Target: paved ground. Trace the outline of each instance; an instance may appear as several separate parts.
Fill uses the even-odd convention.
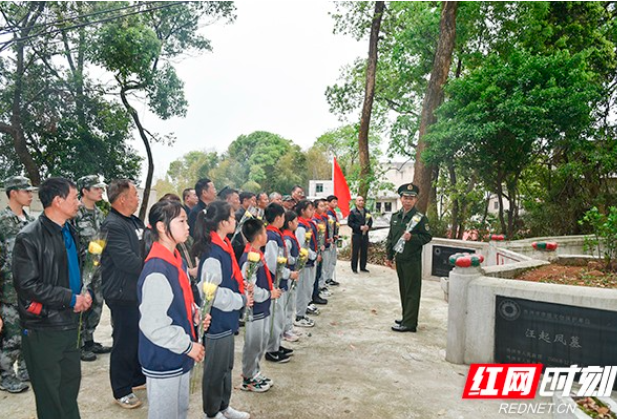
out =
[[[437,282],[424,282],[421,311],[421,323],[417,334],[397,334],[389,330],[393,320],[399,316],[398,286],[395,272],[380,266],[369,266],[371,274],[353,275],[346,262],[341,262],[337,274],[341,284],[330,299],[330,303],[316,319],[317,327],[307,330],[303,339],[292,347],[297,351],[290,363],[282,365],[263,364],[264,372],[276,381],[274,388],[262,395],[233,390],[232,406],[251,411],[253,418],[309,419],[320,418],[388,418],[397,419],[420,418],[499,418],[499,401],[462,401],[461,396],[468,367],[449,364],[445,360],[447,305]],[[94,363],[83,363],[83,378],[79,402],[83,418],[147,418],[147,407],[128,412],[113,404],[108,377],[108,356],[104,355]],[[3,418],[28,419],[36,417],[32,391],[17,395],[0,392],[0,411]],[[97,332],[97,340],[111,345],[109,315],[105,311],[102,325]],[[234,371],[234,385],[240,384],[241,334],[236,341],[236,367]],[[201,418],[201,395],[192,394],[190,418]],[[137,394],[145,400],[145,390]],[[551,415],[529,415],[535,418]]]

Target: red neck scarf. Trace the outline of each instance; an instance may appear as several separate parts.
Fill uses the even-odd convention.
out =
[[[223,249],[230,256],[232,264],[232,279],[235,279],[239,286],[239,291],[242,295],[244,292],[244,283],[242,274],[237,262],[230,240],[226,236],[223,240],[214,230],[210,234],[212,244],[216,245]]]
[[[333,216],[336,222],[339,222],[337,213],[335,209],[331,209],[327,212],[329,213]]]
[[[311,229],[311,233],[312,233],[311,237],[311,241],[312,241],[315,248],[317,248],[317,241],[315,232],[316,230],[317,232],[317,226],[315,222],[313,220],[304,218],[298,216],[298,219],[301,224],[304,224],[304,226],[308,226],[308,228],[314,227],[315,231]]]
[[[275,227],[271,225],[269,225],[265,228],[269,231],[271,231],[277,234],[280,238],[283,243],[283,248],[285,256],[287,257],[287,249],[284,245],[283,235],[279,228]]]
[[[158,242],[154,242],[152,247],[146,259],[146,261],[157,258],[162,260],[176,267],[178,271],[178,280],[181,288],[187,316],[190,325],[193,325],[193,310],[194,304],[193,294],[191,288],[190,281],[182,265],[183,262],[177,249],[174,249],[173,255],[168,249]],[[195,339],[195,332],[194,327],[190,327],[192,337]]]
[[[254,249],[250,243],[248,243],[244,249],[244,253],[248,254],[251,251],[259,254],[261,262],[262,262],[264,270],[266,273],[267,281],[268,279],[269,289],[272,290],[273,288],[273,283],[272,279],[271,274],[268,267],[267,266],[264,255],[262,251],[257,249]]]
[[[298,249],[299,251],[300,247],[299,243],[298,241],[294,233],[295,232],[293,232],[289,230],[285,230],[283,233],[283,236],[291,239],[295,242]]]

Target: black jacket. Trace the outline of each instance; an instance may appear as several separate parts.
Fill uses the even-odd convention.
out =
[[[365,214],[370,214],[370,211],[364,209],[364,215],[356,208],[350,211],[347,222],[348,226],[353,230],[353,234],[360,234],[364,233],[359,228],[364,225],[368,225],[370,229],[373,225],[373,221],[372,216],[367,219]]]
[[[102,286],[104,298],[109,305],[138,305],[137,292],[137,284],[143,265],[143,258],[142,238],[145,227],[143,222],[135,216],[126,217],[112,208],[101,227],[101,231],[107,234],[107,244],[103,252],[101,260],[102,272]]]
[[[197,217],[198,214],[206,208],[207,208],[207,203],[206,205],[203,201],[199,200],[199,202],[193,207],[191,211],[188,215],[188,222],[190,230],[189,232],[190,232],[191,237],[195,238],[195,225]]]
[[[42,214],[38,219],[28,225],[17,235],[13,255],[13,282],[18,294],[18,307],[21,323],[24,329],[48,329],[64,330],[77,329],[79,322],[79,314],[74,313],[70,305],[73,294],[69,284],[68,258],[61,227]],[[79,243],[79,238],[73,226],[69,224],[69,228],[77,247]],[[28,311],[30,307],[32,312],[38,304],[42,305],[38,314]],[[80,266],[84,263],[82,255],[78,255]]]

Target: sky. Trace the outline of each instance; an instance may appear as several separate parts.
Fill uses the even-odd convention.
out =
[[[335,83],[339,77],[341,67],[368,54],[368,41],[359,42],[347,35],[336,35],[332,33],[334,22],[328,11],[334,11],[333,3],[323,1],[273,2],[272,1],[236,1],[237,20],[230,24],[217,23],[200,29],[213,45],[213,52],[185,57],[174,66],[185,85],[185,93],[189,106],[186,117],[162,121],[141,106],[141,116],[145,127],[160,134],[174,133],[177,139],[173,146],[153,145],[155,178],[164,177],[170,163],[190,151],[201,150],[224,152],[232,141],[240,135],[262,130],[275,133],[293,141],[306,149],[323,133],[342,124],[337,117],[331,114],[325,96],[326,87]],[[134,145],[139,154],[145,156],[145,150],[136,133]],[[142,179],[145,179],[146,165],[144,161]]]

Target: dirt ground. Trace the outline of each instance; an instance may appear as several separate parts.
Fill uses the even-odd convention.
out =
[[[528,281],[561,284],[604,288],[617,288],[617,273],[607,273],[592,266],[568,266],[556,264],[550,264],[525,272],[516,279]]]
[[[398,284],[395,272],[381,266],[369,265],[370,274],[353,275],[347,262],[338,261],[337,278],[341,283],[320,316],[315,317],[317,324],[314,329],[303,329],[305,334],[299,343],[288,345],[297,351],[290,363],[279,365],[263,362],[264,373],[275,381],[275,385],[269,392],[261,394],[247,393],[237,389],[233,391],[231,403],[233,407],[250,411],[254,419],[375,418],[407,419],[412,418],[499,418],[499,400],[473,401],[460,399],[469,366],[454,365],[445,361],[447,309],[439,283],[424,281],[418,334],[390,332],[392,321],[400,316]],[[82,364],[83,377],[79,401],[82,418],[93,419],[147,418],[147,405],[131,411],[121,409],[113,403],[108,376],[109,355],[102,355],[97,361]],[[28,419],[37,417],[32,390],[16,396],[0,391],[0,411],[3,418]],[[111,345],[109,314],[106,310],[101,326],[96,333],[97,340]],[[234,386],[239,385],[242,344],[242,332],[236,341],[236,365],[234,371]],[[202,418],[200,392],[191,396],[190,418]],[[140,391],[136,395],[146,401],[146,391]],[[533,415],[534,418],[550,416]]]

